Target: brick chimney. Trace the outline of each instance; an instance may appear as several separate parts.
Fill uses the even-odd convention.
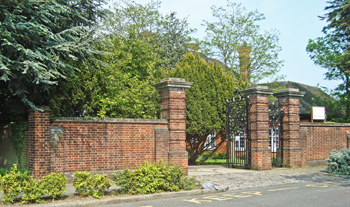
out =
[[[239,55],[240,67],[240,73],[243,77],[243,80],[247,83],[249,84],[250,82],[250,54],[252,50],[251,47],[247,46],[247,45],[245,42],[242,46],[238,47],[237,52],[238,50]]]

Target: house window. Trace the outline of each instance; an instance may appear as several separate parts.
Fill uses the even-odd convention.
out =
[[[244,151],[245,149],[245,140],[246,134],[244,129],[243,131],[241,131],[239,135],[235,136],[235,151]]]
[[[271,152],[277,152],[277,150],[279,147],[279,129],[277,128],[270,128],[269,133],[269,145],[271,149]]]
[[[204,150],[214,150],[216,147],[216,132],[215,129],[212,133],[207,136],[206,141],[204,145]]]

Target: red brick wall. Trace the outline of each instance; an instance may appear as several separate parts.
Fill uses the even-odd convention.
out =
[[[94,119],[92,120],[57,120],[52,123],[50,127],[61,127],[65,130],[60,136],[58,142],[51,141],[51,161],[52,171],[57,172],[70,172],[87,170],[88,171],[104,171],[121,170],[127,168],[134,169],[139,165],[143,165],[146,161],[153,164],[159,156],[160,159],[166,159],[166,154],[169,152],[165,143],[167,138],[162,142],[156,143],[155,129],[163,129],[167,130],[167,120],[156,120],[120,119],[109,119],[108,121],[101,119]],[[157,156],[156,147],[162,154]],[[163,136],[158,136],[158,139],[163,139]]]
[[[340,150],[348,147],[347,135],[350,135],[350,124],[334,124],[312,123],[308,123],[300,123],[300,138],[302,150],[302,160],[305,165],[307,161],[311,161],[324,160],[329,156],[330,151],[335,150]]]

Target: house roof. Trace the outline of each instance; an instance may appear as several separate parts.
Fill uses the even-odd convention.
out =
[[[329,95],[324,92],[320,88],[303,84],[295,82],[289,81],[280,81],[282,82],[277,82],[265,84],[261,85],[266,85],[271,89],[292,88],[299,89],[299,91],[303,91],[306,92],[304,96],[300,98],[300,114],[310,114],[311,106],[322,106],[322,102],[321,99],[325,98],[329,98]],[[332,109],[326,107],[326,111],[331,112],[332,112]]]

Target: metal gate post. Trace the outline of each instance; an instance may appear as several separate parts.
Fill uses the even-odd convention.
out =
[[[256,170],[270,170],[272,165],[271,162],[271,149],[269,146],[269,131],[268,96],[273,94],[273,90],[268,88],[267,86],[253,86],[241,91],[241,94],[249,96],[250,102],[251,103],[249,117],[249,124],[251,132],[251,169]]]

